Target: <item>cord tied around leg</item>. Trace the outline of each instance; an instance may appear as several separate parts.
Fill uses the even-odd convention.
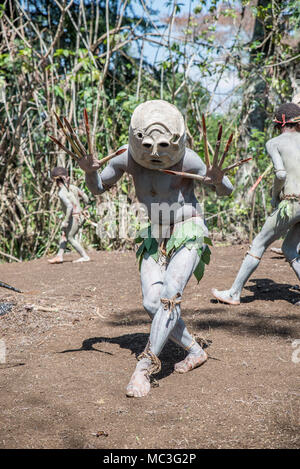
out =
[[[176,305],[180,304],[182,300],[181,301],[181,296],[179,292],[171,298],[161,298],[161,302],[164,306],[164,310],[168,310],[169,312],[169,317],[171,313],[174,309],[175,309]]]
[[[151,344],[149,340],[144,351],[137,357],[138,361],[142,360],[143,359],[147,359],[151,361],[151,366],[147,373],[148,379],[150,375],[159,373],[161,369],[161,362],[157,356],[150,350]]]

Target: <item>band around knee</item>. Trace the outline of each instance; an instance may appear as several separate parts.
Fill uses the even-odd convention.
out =
[[[176,306],[176,305],[180,304],[182,300],[181,299],[177,299],[181,297],[180,293],[179,292],[171,298],[161,298],[161,302],[164,306],[164,310],[168,310],[169,312],[169,316]]]
[[[297,256],[291,260],[288,260],[288,261],[290,264],[291,266],[293,262],[294,264],[294,262],[299,260],[300,258],[300,256]]]
[[[248,251],[247,252],[246,254],[249,255],[257,260],[259,260],[260,262],[261,258],[261,257],[256,256]]]

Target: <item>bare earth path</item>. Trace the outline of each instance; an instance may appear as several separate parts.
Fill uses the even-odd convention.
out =
[[[299,448],[299,379],[300,363],[292,362],[292,353],[297,358],[292,342],[300,337],[299,323],[300,307],[294,306],[293,301],[300,298],[300,292],[292,288],[297,282],[293,272],[283,260],[269,251],[245,289],[241,306],[231,307],[212,301],[211,287],[224,288],[230,286],[247,247],[214,247],[212,261],[199,285],[192,279],[183,295],[183,316],[193,334],[212,339],[212,345],[207,349],[212,358],[202,367],[186,375],[176,375],[172,367],[184,354],[174,346],[168,344],[162,355],[163,369],[157,377],[159,383],[145,399],[127,399],[124,391],[136,361],[136,356],[145,346],[150,323],[142,307],[138,270],[134,253],[91,252],[92,262],[80,265],[70,262],[77,256],[68,254],[64,265],[48,265],[46,259],[18,264],[0,264],[0,280],[31,292],[25,296],[0,288],[0,301],[13,301],[15,305],[11,312],[0,317],[0,339],[5,340],[7,350],[6,363],[0,364],[0,448],[265,448]]]

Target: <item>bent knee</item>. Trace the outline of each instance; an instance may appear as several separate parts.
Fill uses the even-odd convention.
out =
[[[147,313],[152,317],[154,316],[158,309],[160,305],[160,298],[158,297],[156,298],[149,295],[143,297],[143,306]]]
[[[259,235],[258,235],[253,241],[251,245],[250,252],[260,257],[262,256],[269,244],[271,244],[271,240],[270,242],[266,242],[266,240],[261,238]]]
[[[291,246],[287,243],[284,242],[282,245],[282,251],[286,259],[290,261],[296,257],[297,257],[298,253],[298,252],[296,248]]]
[[[276,178],[281,181],[284,181],[286,179],[287,175],[286,171],[284,170],[280,170],[276,172]]]

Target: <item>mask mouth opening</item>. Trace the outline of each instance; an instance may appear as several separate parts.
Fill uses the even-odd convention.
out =
[[[57,176],[52,178],[56,183],[65,183],[65,178],[61,176]]]
[[[153,159],[150,161],[153,163],[160,164],[161,162],[161,160]]]

